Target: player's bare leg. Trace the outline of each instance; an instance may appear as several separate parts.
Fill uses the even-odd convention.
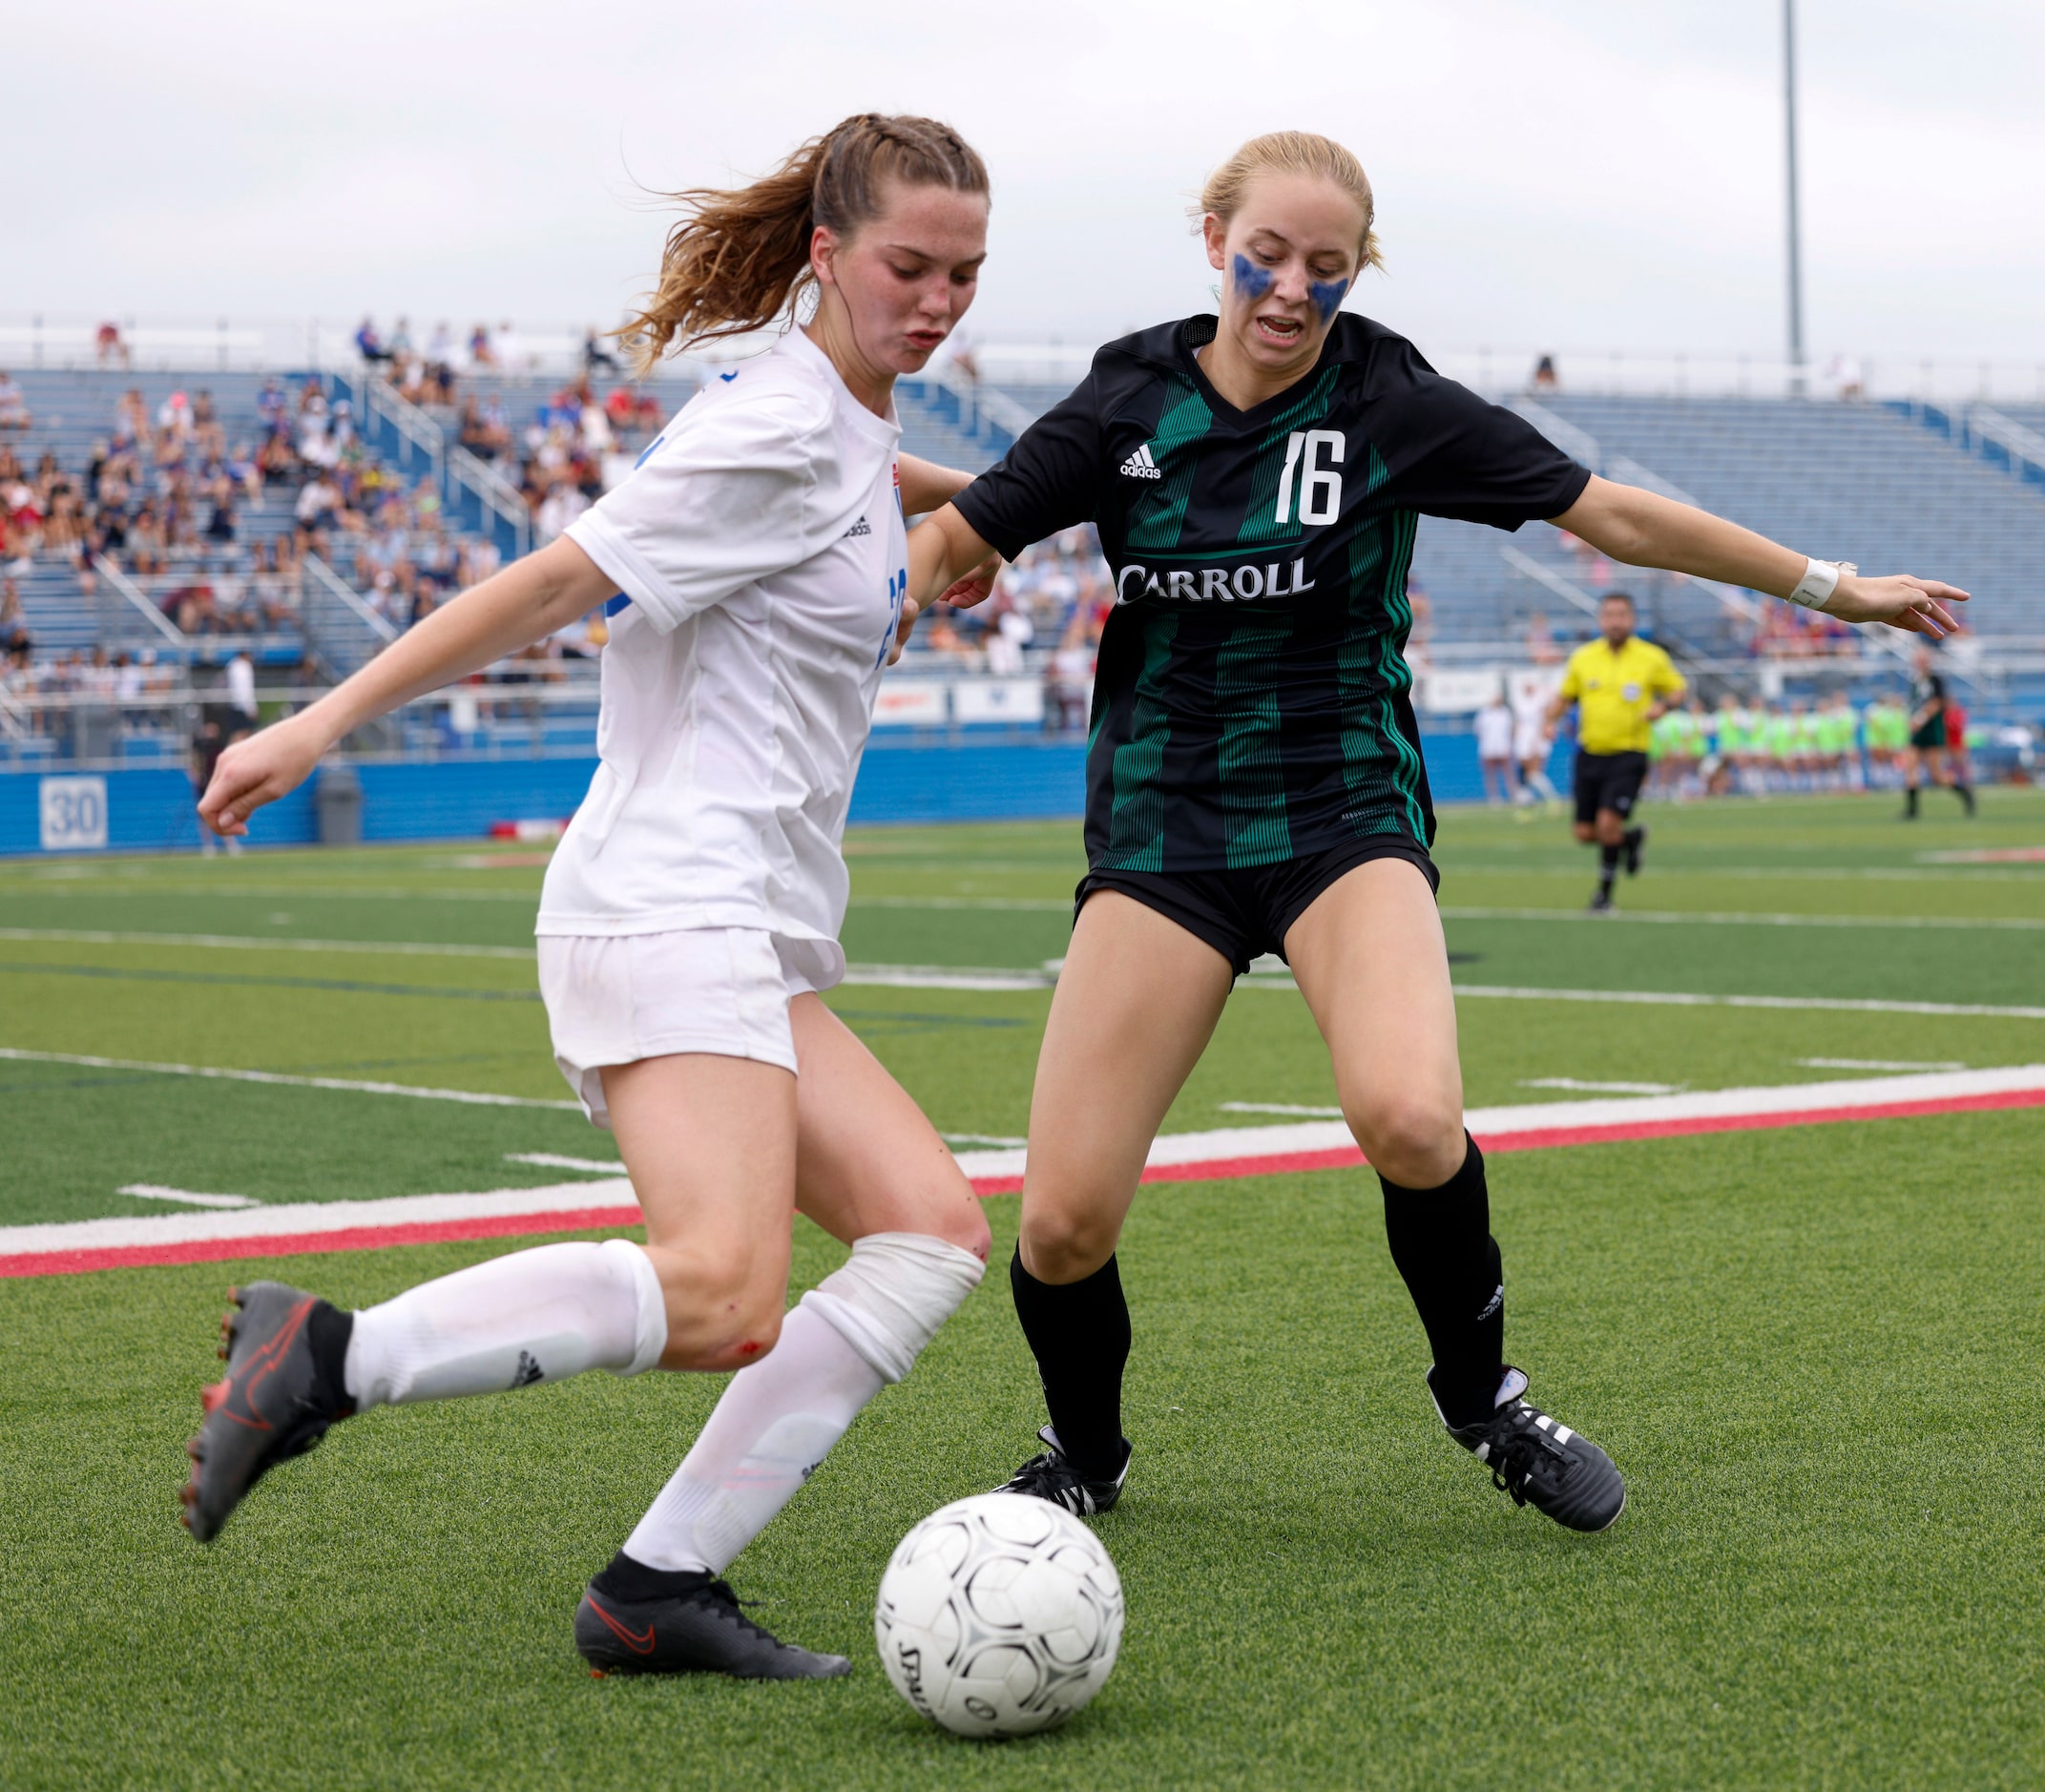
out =
[[[1104,1511],[1117,1498],[1132,1454],[1121,1428],[1120,1385],[1131,1340],[1128,1314],[1114,1253],[1157,1129],[1210,1038],[1235,978],[1227,959],[1179,924],[1112,888],[1092,895],[1079,913],[1048,1021],[1033,1089],[1019,1244],[1010,1275],[1020,1320],[1044,1381],[1052,1423],[1041,1433],[1048,1449],[1025,1465],[1009,1486],[1086,1512]]]
[[[786,1314],[773,1354],[735,1376],[695,1444],[613,1561],[591,1584],[576,1613],[576,1639],[586,1658],[607,1671],[686,1671],[704,1667],[782,1677],[844,1673],[845,1659],[789,1650],[741,1617],[721,1576],[729,1565],[811,1476],[845,1429],[885,1386],[903,1378],[932,1333],[980,1281],[989,1241],[987,1219],[966,1178],[922,1112],[850,1031],[812,993],[793,1000],[789,1015],[798,1060],[794,1177],[798,1209],[851,1249],[851,1258]]]
[[[1614,1522],[1624,1503],[1623,1483],[1603,1450],[1523,1400],[1528,1379],[1503,1362],[1504,1292],[1500,1253],[1491,1235],[1484,1158],[1464,1129],[1453,994],[1438,911],[1425,873],[1408,860],[1383,859],[1357,866],[1325,890],[1288,930],[1286,956],[1330,1052],[1343,1113],[1384,1186],[1388,1240],[1434,1351],[1428,1384],[1444,1423],[1457,1441],[1492,1468],[1496,1485],[1571,1528],[1595,1532]]]

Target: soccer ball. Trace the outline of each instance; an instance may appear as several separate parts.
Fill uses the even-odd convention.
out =
[[[922,1715],[957,1735],[1007,1739],[1054,1727],[1085,1706],[1104,1683],[1117,1657],[1125,1604],[1117,1573],[1097,1538],[1065,1509],[1024,1494],[988,1493],[955,1501],[919,1522],[897,1548],[881,1583],[874,1620],[878,1649],[892,1684]]]

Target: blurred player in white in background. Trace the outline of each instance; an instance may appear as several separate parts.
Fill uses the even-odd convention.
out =
[[[1528,817],[1536,799],[1550,814],[1560,812],[1561,800],[1547,771],[1554,735],[1547,709],[1554,680],[1522,680],[1510,686],[1513,719],[1512,754],[1519,768],[1521,782],[1517,800]]]
[[[1514,798],[1514,771],[1513,747],[1514,719],[1501,687],[1492,691],[1490,701],[1477,713],[1473,726],[1486,803],[1503,804]]]

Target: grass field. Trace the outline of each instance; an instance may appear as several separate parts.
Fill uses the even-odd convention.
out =
[[[1426,1345],[1386,1254],[1374,1179],[1359,1170],[1153,1185],[1121,1252],[1137,1326],[1127,1421],[1139,1449],[1128,1497],[1100,1526],[1130,1596],[1122,1663],[1096,1704],[1063,1732],[1019,1744],[964,1745],[928,1730],[889,1690],[870,1647],[871,1596],[892,1543],[929,1509],[1003,1477],[1031,1447],[1039,1395],[996,1274],[732,1572],[773,1629],[855,1657],[853,1677],[823,1687],[590,1678],[569,1641],[573,1603],[682,1453],[721,1383],[655,1375],[373,1414],[269,1480],[210,1550],[180,1532],[175,1497],[227,1281],[273,1273],[357,1304],[507,1247],[491,1241],[0,1281],[1,1785],[29,1786],[2034,1786],[2045,1781],[2045,1529],[2039,1521],[2045,1108],[1596,1144],[1495,1157],[1492,1211],[1509,1267],[1509,1348],[1544,1404],[1608,1445],[1633,1492],[1618,1527],[1588,1540],[1514,1508],[1438,1430],[1420,1386]],[[295,1202],[512,1188],[562,1179],[520,1155],[612,1157],[612,1144],[561,1104],[531,960],[537,854],[453,847],[0,865],[0,1227],[165,1212],[135,1184]],[[1557,1082],[1725,1088],[2045,1062],[2045,864],[1980,856],[2045,845],[2045,798],[1993,791],[1971,824],[1938,800],[1907,830],[1887,797],[1655,810],[1649,867],[1611,922],[1582,919],[1591,865],[1559,823],[1451,811],[1439,843],[1471,1106],[1581,1097]],[[1079,856],[1073,825],[872,831],[855,838],[846,948],[865,971],[831,999],[950,1135],[973,1144],[1017,1136]],[[1330,1073],[1297,993],[1269,974],[1241,990],[1167,1130],[1245,1126],[1334,1100]],[[127,1066],[249,1071],[519,1097],[496,1107]],[[797,1281],[826,1273],[836,1249],[804,1228]],[[991,1198],[997,1263],[1013,1240],[1015,1199]]]

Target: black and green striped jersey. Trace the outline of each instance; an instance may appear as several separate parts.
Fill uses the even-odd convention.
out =
[[[1512,528],[1568,510],[1591,476],[1522,419],[1436,374],[1409,343],[1374,323],[1340,316],[1313,373],[1251,411],[1238,411],[1214,390],[1194,357],[1217,327],[1212,315],[1158,326],[1101,348],[1086,380],[954,501],[969,525],[1005,555],[1083,520],[1096,522],[1118,595],[1101,641],[1087,761],[1087,847],[1093,870],[1194,871],[1267,865],[1386,834],[1431,844],[1433,819],[1403,651],[1411,621],[1406,581],[1422,513]]]

